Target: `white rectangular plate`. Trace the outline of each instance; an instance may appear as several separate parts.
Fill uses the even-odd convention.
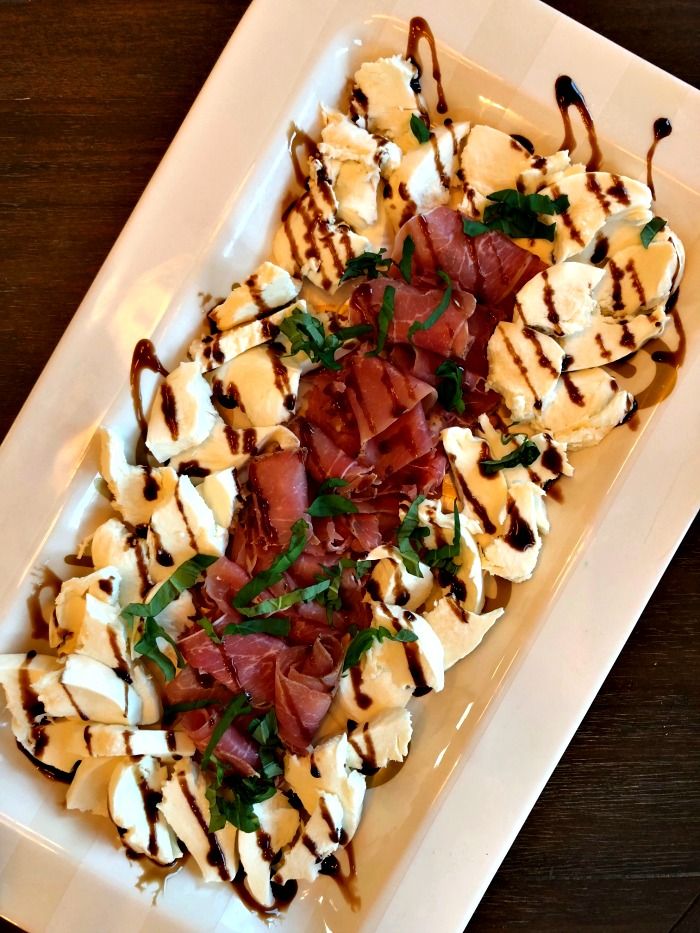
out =
[[[700,94],[534,0],[494,0],[468,4],[433,0],[424,7],[438,40],[448,98],[474,119],[526,134],[542,152],[556,148],[562,136],[552,88],[557,74],[570,73],[583,89],[603,141],[607,167],[642,178],[653,118],[670,116],[675,131],[659,150],[655,171],[659,209],[686,243],[688,267],[679,305],[688,336],[688,356],[673,394],[658,408],[644,412],[639,430],[617,429],[602,446],[575,456],[576,478],[565,482],[565,503],[550,508],[552,526],[535,580],[515,589],[505,617],[477,652],[450,673],[446,691],[414,703],[416,725],[410,759],[394,781],[370,793],[356,843],[362,911],[354,915],[327,878],[302,893],[280,923],[288,931],[462,930],[627,638],[699,504],[700,440],[700,318],[692,313],[700,298],[698,133]],[[95,522],[96,427],[103,421],[131,431],[127,381],[130,356],[137,338],[152,336],[167,364],[178,359],[201,320],[199,293],[222,294],[264,256],[282,199],[292,180],[285,139],[290,120],[314,132],[319,98],[333,105],[359,61],[404,49],[407,19],[417,11],[415,0],[379,3],[362,0],[256,0],[232,38],[0,451],[0,471],[6,492],[0,501],[0,530],[5,568],[0,591],[0,652],[27,648],[27,603],[45,563],[66,577],[62,557]],[[252,930],[264,927],[225,886],[204,886],[189,867],[171,879],[154,907],[151,892],[135,889],[139,871],[124,858],[104,820],[64,812],[62,787],[49,784],[17,753],[7,724],[0,728],[3,789],[0,799],[0,902],[4,914],[31,931]]]

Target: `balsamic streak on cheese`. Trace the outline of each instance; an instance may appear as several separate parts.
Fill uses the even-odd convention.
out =
[[[598,143],[594,123],[582,93],[572,78],[567,75],[560,75],[555,82],[555,94],[557,103],[564,124],[565,136],[559,148],[568,150],[570,153],[576,146],[576,140],[569,111],[572,105],[577,109],[586,130],[591,150],[591,154],[586,167],[589,172],[597,171],[600,167],[602,159],[602,153]]]
[[[661,117],[656,119],[653,125],[653,140],[646,157],[647,177],[647,185],[651,191],[652,195],[652,200],[655,200],[655,189],[653,181],[652,166],[654,156],[659,142],[672,134],[672,125],[669,119],[665,117]]]

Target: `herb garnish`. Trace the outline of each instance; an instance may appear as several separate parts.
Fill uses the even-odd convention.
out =
[[[372,279],[377,278],[381,272],[386,274],[393,263],[390,257],[383,255],[386,251],[384,247],[377,252],[367,251],[349,260],[340,280],[340,285],[352,278],[363,276]]]
[[[388,334],[389,328],[394,317],[394,313],[395,295],[396,291],[393,286],[387,286],[384,292],[382,303],[378,316],[377,327],[377,342],[376,349],[366,354],[369,356],[377,356],[384,348]]]
[[[349,645],[344,658],[343,667],[344,672],[358,664],[365,653],[376,643],[388,640],[404,643],[415,642],[419,639],[414,632],[408,629],[401,629],[394,633],[382,625],[375,628],[369,628],[358,631],[353,638]]]
[[[409,340],[412,340],[414,334],[418,331],[422,331],[427,330],[433,327],[448,308],[451,301],[452,293],[452,283],[448,275],[443,270],[437,270],[437,276],[445,283],[446,287],[442,297],[439,303],[426,320],[422,321],[414,321],[409,328],[408,333]]]
[[[134,644],[134,650],[139,654],[149,659],[159,667],[166,681],[172,680],[176,673],[175,666],[167,655],[163,653],[157,643],[157,638],[162,638],[172,646],[175,652],[178,667],[185,667],[185,661],[174,639],[153,618],[145,617],[142,634],[140,640]]]
[[[197,618],[197,623],[206,633],[212,642],[216,644],[220,644],[222,640],[217,633],[213,626],[211,620],[205,617]]]
[[[421,503],[425,500],[425,496],[419,495],[413,502],[406,513],[397,532],[398,548],[407,571],[413,576],[424,577],[420,568],[420,559],[412,541],[414,537],[423,538],[429,535],[429,529],[419,527],[418,509]]]
[[[267,570],[262,571],[245,584],[233,599],[233,606],[239,610],[248,604],[265,589],[280,581],[284,574],[303,552],[308,536],[308,527],[304,519],[299,519],[292,526],[290,541],[286,551],[277,557]]]
[[[199,700],[186,701],[170,705],[164,707],[163,718],[162,720],[164,724],[172,722],[176,716],[181,713],[203,708],[220,705],[220,701],[213,699],[197,699]]]
[[[428,142],[430,136],[430,132],[429,128],[421,117],[414,113],[411,117],[410,122],[410,128],[415,138],[422,144]]]
[[[488,200],[493,202],[484,209],[482,222],[464,218],[463,229],[468,236],[478,236],[490,230],[496,230],[515,238],[521,237],[553,241],[556,225],[542,223],[537,216],[560,214],[569,208],[569,200],[566,194],[554,199],[546,195],[536,194],[525,195],[514,189],[505,189],[488,195]]]
[[[194,557],[184,563],[162,584],[149,602],[144,604],[130,603],[122,611],[122,615],[139,617],[144,619],[157,617],[171,602],[176,600],[182,592],[192,587],[197,581],[202,572],[219,558],[217,556],[205,555],[201,554]]]
[[[402,247],[402,256],[397,266],[404,280],[410,285],[411,279],[412,261],[415,250],[415,244],[411,236],[407,235],[404,240]]]
[[[331,517],[336,515],[349,514],[355,514],[359,511],[357,506],[348,499],[343,496],[336,494],[330,493],[318,495],[310,505],[306,512],[313,517]]]
[[[259,751],[262,775],[269,780],[283,773],[283,769],[278,762],[276,752],[281,746],[278,734],[277,720],[274,709],[270,709],[266,714],[253,720],[248,726],[248,730],[253,738],[260,746]]]
[[[307,312],[297,310],[282,321],[279,326],[281,331],[290,342],[290,356],[303,351],[312,362],[322,364],[325,368],[336,371],[340,370],[341,366],[335,359],[335,353],[345,342],[366,335],[372,331],[371,325],[363,324],[350,327],[340,328],[334,333],[326,334],[323,323],[319,319]]]
[[[213,730],[201,760],[202,767],[206,767],[219,742],[235,718],[244,714],[250,713],[252,709],[245,694],[238,694],[232,700],[220,717]]]
[[[658,216],[654,216],[642,229],[640,235],[640,239],[642,244],[645,249],[648,249],[656,234],[665,228],[667,224],[666,220]]]
[[[245,635],[262,633],[280,637],[286,637],[289,633],[291,624],[289,619],[280,617],[270,617],[258,619],[245,619],[239,623],[231,623],[224,628],[224,635]]]
[[[254,832],[261,826],[252,805],[270,798],[276,793],[275,783],[267,778],[245,778],[225,776],[222,764],[213,755],[211,759],[215,767],[215,776],[205,792],[210,809],[209,832],[215,832],[222,829],[228,821],[242,832]]]
[[[461,544],[461,530],[460,517],[457,502],[455,499],[453,513],[453,540],[451,544],[447,544],[435,549],[428,549],[423,556],[423,561],[432,568],[443,570],[452,575],[456,573],[458,568],[453,559],[460,556]]]
[[[437,367],[435,373],[439,380],[437,387],[438,399],[446,410],[453,410],[461,414],[465,409],[465,404],[463,398],[463,385],[464,369],[452,360],[446,360]]]
[[[318,580],[329,579],[329,587],[316,596],[316,602],[326,607],[327,622],[330,626],[333,622],[333,612],[342,610],[342,600],[340,596],[340,588],[343,570],[351,568],[359,579],[371,569],[372,562],[365,560],[355,560],[347,558],[341,558],[337,564],[329,568],[323,568],[322,575]]]
[[[341,488],[349,485],[349,481],[343,479],[339,477],[329,477],[320,484],[318,491],[319,495],[324,494],[335,488]]]
[[[540,451],[536,444],[528,438],[525,438],[522,444],[502,458],[494,460],[490,459],[479,461],[479,470],[486,475],[492,475],[503,469],[515,467],[519,466],[528,467],[540,456]]]
[[[239,611],[245,616],[249,618],[265,615],[275,612],[283,611],[300,602],[307,602],[315,599],[317,595],[328,589],[330,585],[330,580],[321,580],[321,581],[299,589],[288,592],[279,596],[269,598],[261,602],[245,607],[238,607]]]

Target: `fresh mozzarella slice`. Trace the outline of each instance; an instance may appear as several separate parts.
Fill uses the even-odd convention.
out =
[[[515,304],[516,311],[525,325],[552,336],[561,337],[579,333],[587,328],[598,306],[593,291],[606,273],[602,270],[585,264],[569,262],[557,264],[531,278],[517,294]]]
[[[554,246],[555,261],[559,262],[576,255],[584,250],[609,218],[616,215],[628,215],[639,209],[649,210],[651,203],[651,192],[645,184],[627,177],[603,172],[588,172],[569,175],[539,192],[554,199],[565,194],[569,199],[569,208],[555,217],[556,227]]]
[[[366,587],[368,596],[374,601],[401,606],[409,610],[418,609],[429,597],[433,584],[433,574],[427,565],[419,564],[422,576],[418,577],[407,572],[398,548],[381,546],[376,548],[367,555],[367,560],[376,561]]]
[[[160,463],[203,441],[211,431],[218,417],[212,403],[210,387],[204,378],[198,362],[182,362],[164,379],[159,388],[150,413],[146,445]]]
[[[196,476],[203,476],[233,467],[237,469],[247,464],[251,457],[277,447],[281,449],[294,449],[299,447],[299,439],[290,431],[282,425],[265,428],[252,428],[236,430],[219,421],[210,436],[200,445],[185,452],[172,460],[172,465],[181,473]]]
[[[362,94],[355,92],[354,99],[363,103],[362,111],[356,110],[368,131],[396,141],[403,147],[410,148],[412,138],[410,123],[412,114],[420,114],[425,108],[419,93],[412,89],[419,77],[416,65],[398,55],[388,58],[382,58],[377,61],[363,63],[354,76],[355,86]]]
[[[388,195],[384,198],[388,216],[396,230],[414,214],[423,213],[448,202],[450,189],[454,179],[457,166],[457,154],[459,145],[469,131],[469,123],[457,123],[447,127],[438,127],[430,131],[430,140],[405,154],[399,166],[388,178]]]
[[[425,618],[439,638],[444,650],[444,666],[446,670],[477,648],[486,633],[503,614],[504,610],[500,608],[481,615],[466,610],[452,596],[446,596],[438,601],[434,607],[425,614]]]
[[[11,714],[13,734],[19,743],[25,748],[31,745],[36,723],[45,721],[45,710],[39,698],[36,686],[47,674],[61,670],[61,661],[51,656],[38,654],[32,651],[26,654],[14,654],[0,655],[0,684],[4,689],[7,708]]]
[[[103,428],[99,431],[100,439],[100,471],[107,484],[114,499],[113,504],[127,522],[135,526],[148,522],[155,508],[169,497],[173,492],[177,479],[175,472],[170,467],[153,468],[131,465],[127,463],[122,440],[110,430]]]
[[[678,276],[680,261],[674,244],[667,240],[653,241],[646,250],[642,244],[633,245],[611,256],[604,270],[604,276],[597,291],[597,296],[602,312],[618,318],[630,316],[653,307],[666,300],[670,295]]]
[[[600,367],[563,374],[552,397],[531,424],[532,428],[548,432],[559,442],[566,443],[569,451],[596,445],[616,426],[624,422],[635,408],[635,398],[628,392],[620,388],[613,376]]]
[[[370,244],[367,238],[354,232],[344,222],[336,222],[323,212],[319,190],[326,193],[326,200],[332,205],[331,218],[338,203],[330,185],[327,181],[321,188],[315,187],[298,199],[287,211],[273,241],[273,258],[291,274],[304,276],[315,285],[331,293],[336,292],[346,266],[350,260],[366,251]]]
[[[528,440],[536,445],[539,451],[539,457],[528,467],[519,466],[505,468],[500,471],[504,478],[508,487],[519,482],[532,481],[546,489],[551,483],[561,475],[572,476],[574,471],[566,456],[567,445],[554,440],[549,434],[541,433],[530,436]],[[521,443],[523,435],[518,436],[516,428],[510,441],[492,425],[487,415],[479,416],[479,427],[490,448],[492,458],[496,460],[514,452]]]
[[[644,227],[653,217],[652,211],[644,208],[638,208],[629,212],[610,217],[599,230],[584,250],[572,257],[577,262],[590,263],[597,266],[601,266],[606,262],[608,257],[630,246],[639,245],[641,231]]]
[[[108,786],[109,814],[118,829],[122,844],[132,851],[146,856],[159,864],[168,865],[183,855],[173,831],[160,811],[158,805],[161,799],[161,791],[167,775],[166,769],[149,755],[137,761],[123,762],[115,766]]]
[[[295,411],[302,369],[286,359],[273,347],[267,345],[253,348],[238,356],[214,371],[211,381],[215,401],[221,406],[224,419],[238,426],[234,421],[241,415],[245,420],[245,426],[264,427],[277,425],[289,419]],[[233,420],[227,417],[229,411],[233,414]]]
[[[286,270],[266,260],[242,284],[234,288],[226,299],[208,314],[221,332],[265,315],[269,311],[280,307],[294,300],[300,291],[301,283],[297,280],[292,278]]]
[[[109,567],[115,568],[120,577],[118,598],[121,606],[125,606],[132,602],[141,602],[152,583],[148,574],[148,553],[146,541],[130,530],[115,517],[101,524],[92,535],[90,551],[94,567],[99,570]]]
[[[113,669],[90,657],[74,654],[67,656],[65,667],[58,671],[48,673],[34,686],[39,699],[44,706],[46,714],[50,717],[99,721],[108,724],[137,724],[142,722],[143,704],[141,698],[131,685]]]
[[[209,832],[210,808],[206,795],[207,783],[197,764],[190,760],[176,762],[172,775],[162,786],[162,799],[157,806],[161,814],[194,859],[201,872],[205,882],[231,882],[238,871],[238,856],[236,844],[237,830],[230,822],[215,832]]]
[[[483,577],[478,546],[472,535],[482,530],[479,522],[460,511],[458,518],[460,533],[460,549],[455,561],[457,568],[454,578],[449,578],[441,585],[454,594],[467,610],[477,611],[481,609],[484,600]],[[440,502],[433,500],[424,500],[419,507],[418,514],[421,524],[429,529],[429,534],[422,541],[427,548],[441,548],[454,542],[454,514],[443,511]]]
[[[411,713],[406,709],[398,708],[384,711],[371,721],[356,724],[353,722],[348,725],[348,743],[347,766],[358,770],[369,769],[369,774],[378,768],[384,768],[390,761],[401,762],[407,756],[409,744],[412,736],[412,728]]]
[[[506,133],[489,126],[479,124],[472,126],[460,156],[461,176],[465,194],[461,207],[462,211],[476,217],[481,217],[486,195],[505,189],[514,189],[521,174],[531,167],[530,155],[526,149]]]
[[[155,511],[152,517],[147,539],[150,557],[149,570],[152,579],[159,582],[167,578],[183,563],[197,554],[220,556],[224,553],[227,537],[226,530],[217,525],[211,510],[196,490],[188,476],[180,476],[173,497]]]
[[[513,187],[527,194],[537,193],[543,188],[549,185],[558,183],[565,176],[585,171],[585,165],[578,163],[572,164],[567,150],[560,150],[549,156],[534,155],[530,157],[530,167],[523,171]]]
[[[248,350],[274,340],[279,333],[279,325],[296,310],[307,311],[306,301],[300,300],[268,316],[192,342],[188,351],[191,358],[206,372],[214,370]],[[172,453],[175,454],[202,442],[213,428],[217,417],[215,411],[215,416],[211,421],[207,432],[195,441]],[[211,391],[207,381],[203,380],[209,397]]]
[[[487,443],[473,434],[469,428],[452,427],[441,431],[441,438],[450,463],[452,476],[459,496],[463,511],[468,519],[476,523],[474,530],[478,533],[494,534],[505,518],[507,494],[507,485],[501,471],[487,475],[482,472],[479,465],[482,460],[493,459]]]
[[[300,799],[307,812],[312,813],[319,804],[323,793],[335,794],[343,807],[342,828],[349,841],[354,836],[360,821],[365,792],[365,777],[357,771],[348,771],[347,763],[349,748],[347,736],[343,733],[329,738],[317,745],[309,755],[302,757],[290,754],[285,755],[285,780]]]
[[[299,823],[299,815],[281,792],[268,799],[252,806],[261,828],[255,833],[238,833],[238,847],[240,860],[246,874],[244,884],[251,895],[262,907],[273,907],[275,901],[271,887],[270,866],[279,851],[294,839]]]
[[[381,173],[386,175],[397,167],[401,159],[401,150],[396,144],[388,141],[383,143],[365,129],[352,122],[348,117],[337,111],[322,108],[324,124],[318,149],[337,200],[337,216],[355,230],[360,230],[377,222],[377,189]]]
[[[227,530],[231,526],[236,509],[238,498],[238,489],[234,470],[229,468],[224,470],[209,474],[196,488],[199,493],[211,510],[218,525]]]
[[[142,703],[141,724],[150,725],[159,722],[163,713],[163,708],[159,690],[144,664],[140,662],[134,662],[130,668],[129,675],[132,681],[133,688],[138,695]]]
[[[661,336],[669,319],[664,310],[665,305],[661,305],[648,314],[640,314],[627,321],[622,321],[598,314],[586,331],[561,341],[561,345],[565,352],[568,372],[602,366],[620,359],[633,353],[651,339]]]
[[[545,493],[539,486],[530,482],[512,484],[508,490],[508,500],[506,521],[500,535],[485,543],[483,549],[482,565],[487,572],[514,582],[523,582],[532,576],[538,559],[542,544],[540,532],[549,530],[543,502]]]
[[[534,417],[535,413],[545,405],[555,388],[562,366],[564,353],[555,340],[528,327],[523,327],[515,323],[501,322],[497,326],[487,346],[489,369],[487,385],[501,394],[515,421],[525,421]]]
[[[343,815],[343,808],[341,802],[334,794],[321,793],[319,802],[299,836],[290,848],[284,852],[283,859],[274,879],[278,884],[284,884],[291,880],[314,881],[319,875],[322,861],[337,850],[340,844]]]
[[[109,817],[108,793],[109,783],[115,768],[130,763],[130,759],[118,757],[114,758],[83,759],[79,764],[66,795],[66,809],[78,810],[100,816]]]

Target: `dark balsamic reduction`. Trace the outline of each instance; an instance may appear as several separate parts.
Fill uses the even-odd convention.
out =
[[[571,77],[567,75],[560,75],[555,82],[555,97],[564,123],[565,135],[560,147],[570,152],[576,147],[576,140],[572,125],[569,109],[572,105],[577,109],[586,130],[591,151],[591,155],[586,167],[588,171],[597,171],[600,167],[602,159],[602,153],[598,143],[594,123],[582,93]]]
[[[512,139],[526,150],[530,155],[534,155],[535,151],[534,145],[530,139],[522,135],[518,134],[510,134]]]
[[[414,63],[418,71],[418,80],[421,76],[422,70],[418,56],[418,47],[422,38],[428,42],[431,52],[433,69],[432,74],[436,84],[438,98],[437,109],[438,114],[445,114],[448,110],[448,106],[444,92],[435,39],[431,29],[424,17],[413,17],[409,24],[409,32],[405,57]],[[411,86],[416,93],[420,93],[420,85],[418,81],[417,86]]]
[[[664,139],[670,136],[672,132],[672,125],[669,119],[665,117],[661,117],[656,119],[653,125],[653,140],[646,157],[647,175],[647,185],[650,189],[652,194],[652,199],[655,199],[655,188],[653,182],[652,164],[655,152],[659,142]]]
[[[158,357],[153,342],[147,339],[142,339],[137,343],[133,353],[130,371],[130,384],[134,409],[140,429],[145,435],[147,428],[147,423],[143,409],[140,386],[141,374],[145,369],[166,377],[169,373]]]

